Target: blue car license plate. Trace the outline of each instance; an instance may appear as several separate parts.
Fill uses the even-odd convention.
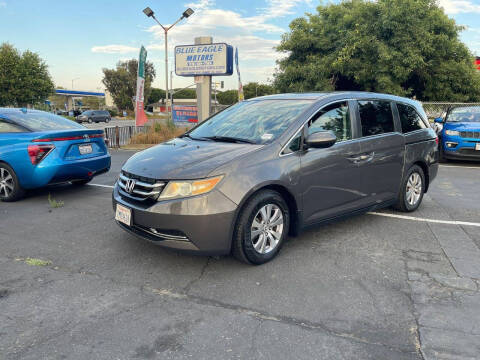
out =
[[[82,144],[84,145],[79,145],[79,151],[81,155],[89,154],[92,153],[92,145],[90,144]]]

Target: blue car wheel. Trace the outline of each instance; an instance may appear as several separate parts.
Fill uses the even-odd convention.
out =
[[[0,200],[8,202],[15,201],[19,199],[24,196],[24,191],[21,187],[19,183],[18,179],[14,171],[11,167],[4,163],[0,163]]]

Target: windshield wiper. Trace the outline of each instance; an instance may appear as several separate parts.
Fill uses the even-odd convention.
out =
[[[223,136],[208,136],[203,138],[208,139],[215,141],[223,142],[242,143],[256,144],[256,142],[248,139],[239,138],[235,137]]]
[[[206,141],[210,140],[210,139],[203,137],[198,137],[200,138],[194,137],[193,137],[189,134],[184,134],[178,137],[181,137],[179,138],[187,137],[193,140]]]

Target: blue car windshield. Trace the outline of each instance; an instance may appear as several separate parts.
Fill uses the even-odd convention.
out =
[[[66,118],[45,112],[29,111],[24,112],[19,110],[18,112],[9,112],[7,117],[11,120],[21,126],[35,132],[55,130],[85,129],[83,126],[73,121]]]
[[[472,106],[468,107],[458,107],[451,110],[448,115],[446,121],[449,122],[480,122],[480,106]]]
[[[188,134],[193,139],[197,138],[219,140],[231,138],[246,142],[258,144],[263,144],[272,141],[282,134],[303,111],[313,103],[313,100],[253,100],[238,103],[215,115],[197,127]]]

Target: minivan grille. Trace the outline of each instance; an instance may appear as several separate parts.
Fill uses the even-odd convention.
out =
[[[475,138],[480,139],[480,131],[461,131],[460,134],[462,138]]]
[[[126,196],[132,199],[139,201],[143,201],[151,199],[156,200],[162,191],[165,186],[165,182],[159,181],[155,179],[139,176],[123,171],[122,171],[119,176],[118,184],[120,188],[121,195]]]

